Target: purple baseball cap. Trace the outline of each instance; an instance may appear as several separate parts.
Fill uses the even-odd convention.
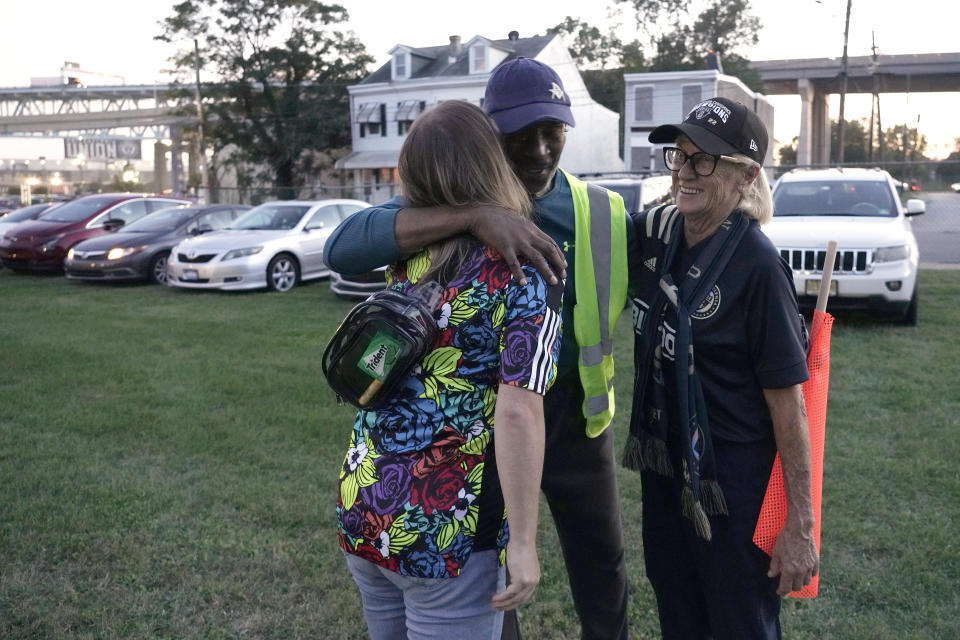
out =
[[[571,109],[571,102],[559,76],[551,67],[538,61],[524,57],[517,57],[498,66],[491,75],[487,83],[484,100],[484,108],[504,134],[514,133],[540,120],[557,120],[575,127],[575,122]]]

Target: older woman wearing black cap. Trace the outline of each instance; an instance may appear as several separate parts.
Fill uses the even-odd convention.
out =
[[[806,380],[805,335],[789,270],[759,227],[773,216],[770,189],[761,168],[768,144],[767,131],[757,115],[739,102],[717,97],[695,105],[682,124],[658,126],[649,136],[651,142],[665,144],[664,159],[672,174],[676,205],[655,208],[634,218],[641,271],[630,276],[639,283],[632,294],[635,327],[636,389],[625,463],[643,473],[643,537],[647,574],[656,594],[663,638],[779,638],[779,596],[802,587],[817,573],[819,561],[813,537],[809,442],[801,385]],[[770,558],[751,542],[773,461],[778,451],[783,465],[788,503],[787,520]]]

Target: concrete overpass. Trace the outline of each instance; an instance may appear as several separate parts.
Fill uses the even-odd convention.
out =
[[[758,61],[750,63],[750,68],[758,72],[763,83],[763,93],[770,95],[799,95],[801,99],[801,128],[798,142],[797,165],[824,164],[830,163],[830,125],[828,105],[829,94],[841,92],[842,82],[841,58],[812,58],[808,59]],[[847,93],[960,92],[960,53],[916,54],[848,57],[847,72]]]
[[[165,184],[167,175],[166,150],[182,149],[182,127],[196,123],[194,114],[184,115],[168,97],[174,86],[166,84],[153,85],[114,85],[83,87],[60,85],[55,86],[0,88],[0,136],[27,137],[91,137],[116,135],[120,129],[129,137],[158,140],[154,147],[155,176],[159,184]],[[179,153],[171,153],[170,185],[175,192],[181,191],[181,161]],[[169,139],[171,144],[163,144],[158,141]]]
[[[135,137],[169,137],[168,127],[191,123],[195,118],[178,114],[168,97],[173,85],[115,85],[92,87],[73,87],[65,86],[0,88],[0,135],[61,135],[65,132],[85,132],[96,131],[105,133],[117,129],[131,129]]]

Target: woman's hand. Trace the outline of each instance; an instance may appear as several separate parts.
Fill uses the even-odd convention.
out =
[[[524,546],[510,542],[507,547],[507,570],[509,578],[509,583],[504,591],[497,593],[492,600],[492,604],[495,609],[505,611],[520,607],[529,600],[539,583],[541,575],[538,557],[535,545]]]
[[[493,596],[492,605],[499,610],[515,609],[528,601],[540,580],[540,570],[536,546],[540,490],[544,445],[544,422],[542,396],[532,391],[501,382],[498,388],[494,419],[495,429],[494,441],[496,462],[506,510],[510,538],[506,549],[509,583],[506,590]]]
[[[778,536],[771,553],[771,561],[767,576],[771,578],[779,576],[778,594],[782,596],[794,591],[798,591],[811,582],[813,576],[819,572],[819,557],[813,536],[812,528],[793,524],[788,522]]]
[[[814,519],[811,491],[811,460],[809,434],[801,384],[777,389],[764,389],[763,393],[772,418],[776,443],[782,466],[787,504],[787,517],[783,528],[778,536],[771,553],[771,561],[767,576],[780,578],[777,593],[782,596],[806,586],[819,571],[819,557],[814,538]]]

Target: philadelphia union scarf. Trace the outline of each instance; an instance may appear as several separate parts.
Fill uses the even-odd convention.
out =
[[[695,368],[693,331],[691,317],[718,280],[750,225],[748,219],[738,211],[734,211],[711,237],[678,286],[669,273],[683,238],[683,222],[680,218],[665,248],[658,275],[658,287],[649,308],[645,314],[635,348],[636,372],[634,408],[625,455],[625,465],[634,469],[649,470],[667,476],[675,476],[667,446],[670,412],[679,412],[674,421],[680,425],[682,488],[682,514],[692,521],[699,536],[710,541],[712,533],[708,515],[726,515],[727,509],[722,490],[716,480],[716,471],[707,413],[700,381]],[[668,398],[664,381],[660,335],[667,305],[673,308],[677,317],[675,360],[676,398]]]

